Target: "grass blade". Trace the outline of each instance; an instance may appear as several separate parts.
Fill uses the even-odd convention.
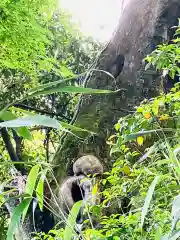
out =
[[[43,206],[44,194],[44,181],[45,177],[46,176],[42,175],[39,180],[36,190],[36,194],[38,201],[39,206],[41,211],[43,210]]]
[[[35,186],[37,179],[40,167],[40,165],[37,165],[33,166],[28,176],[25,188],[25,194],[29,194],[32,197],[35,187]],[[27,205],[23,212],[23,215],[22,220],[24,221],[29,205]]]
[[[58,86],[50,88],[46,88],[40,91],[35,92],[30,94],[30,95],[25,96],[24,99],[30,99],[39,96],[43,95],[47,95],[60,92],[71,93],[75,93],[92,94],[102,94],[113,93],[113,91],[107,90],[94,89],[81,87],[75,86],[67,86],[63,84],[63,85]]]
[[[74,234],[74,230],[76,222],[76,219],[82,204],[82,201],[79,201],[75,203],[72,208],[69,215],[67,220],[67,224],[64,232],[64,240],[71,240]]]
[[[151,184],[148,191],[147,196],[146,196],[144,205],[142,209],[142,213],[141,218],[140,228],[142,228],[144,223],[145,218],[147,214],[150,203],[155,189],[155,187],[159,179],[159,175],[158,177],[157,175]]]
[[[32,198],[27,198],[29,199],[25,199],[14,209],[11,219],[8,229],[7,234],[7,238],[5,239],[9,240],[13,240],[14,239],[13,236],[20,222],[20,220],[22,213],[25,209],[25,207],[26,209],[28,205],[29,206],[31,199]]]

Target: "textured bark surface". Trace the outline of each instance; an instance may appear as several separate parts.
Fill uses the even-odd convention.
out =
[[[106,167],[110,165],[108,152],[108,148],[106,144],[106,140],[113,130],[113,126],[119,118],[129,113],[123,109],[133,110],[133,107],[139,105],[144,98],[149,98],[157,95],[159,91],[160,78],[153,69],[145,71],[142,62],[143,58],[152,51],[157,44],[164,41],[167,42],[172,36],[172,30],[169,29],[174,25],[177,24],[177,20],[180,15],[180,1],[166,0],[129,0],[120,18],[117,30],[112,39],[100,56],[96,68],[101,70],[110,71],[118,56],[124,57],[123,68],[122,63],[118,67],[123,69],[118,77],[114,80],[102,72],[94,72],[88,83],[88,87],[103,89],[117,90],[123,88],[127,89],[127,91],[117,92],[116,94],[98,95],[89,95],[84,96],[81,108],[76,121],[75,125],[85,128],[97,133],[97,135],[84,135],[84,140],[80,140],[72,135],[67,136],[63,145],[58,150],[54,158],[54,163],[60,165],[55,170],[55,176],[59,179],[63,178],[69,163],[81,156],[87,154],[93,154],[100,158]]]

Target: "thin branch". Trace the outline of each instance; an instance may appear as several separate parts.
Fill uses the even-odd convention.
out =
[[[18,136],[17,132],[13,129],[12,128],[13,135],[14,141],[15,139],[16,147],[16,154],[19,160],[23,160],[21,159],[22,155],[22,150],[21,152],[22,148],[22,142],[23,138],[19,136]]]
[[[65,119],[69,121],[71,120],[71,119],[65,116],[60,114],[60,113],[51,112],[44,110],[43,110],[33,107],[23,104],[14,104],[15,107],[20,108],[26,110],[31,110],[39,113],[46,114],[51,116],[62,117],[60,118]]]
[[[47,129],[46,130],[46,137],[44,142],[44,146],[46,150],[46,158],[48,162],[49,160],[49,147],[50,133],[51,129],[49,128]]]
[[[67,101],[63,106],[63,107],[61,111],[63,114],[65,112],[66,108],[71,101],[77,96],[79,95],[79,93],[75,93],[77,94],[73,94],[75,95]]]
[[[131,113],[131,114],[136,112],[137,111],[131,110],[130,110],[122,108],[116,109],[111,109],[110,107],[110,110],[115,111],[119,111],[125,113]]]
[[[6,149],[7,150],[9,155],[11,159],[11,161],[15,162],[19,162],[19,160],[16,154],[12,144],[7,130],[5,129],[7,128],[1,128],[1,135],[5,145]]]

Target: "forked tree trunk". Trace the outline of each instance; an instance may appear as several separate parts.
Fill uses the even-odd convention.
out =
[[[60,165],[55,170],[55,175],[58,179],[62,179],[67,170],[68,164],[78,157],[84,154],[91,153],[100,158],[106,167],[110,165],[108,161],[108,148],[106,144],[107,139],[113,131],[113,126],[119,118],[129,113],[129,111],[133,111],[133,107],[139,105],[141,101],[145,98],[156,96],[159,92],[160,78],[153,69],[145,71],[142,61],[146,55],[152,52],[158,43],[165,42],[172,38],[173,33],[170,28],[178,23],[178,17],[180,17],[180,0],[130,0],[121,15],[116,33],[99,58],[96,68],[102,70],[109,71],[116,76],[115,81],[103,72],[94,72],[88,82],[87,86],[93,88],[114,90],[123,88],[128,90],[115,93],[117,94],[95,95],[84,96],[80,111],[75,122],[76,125],[97,133],[97,135],[81,135],[85,138],[81,140],[69,134],[65,140],[63,146],[60,146],[54,158],[54,163]]]

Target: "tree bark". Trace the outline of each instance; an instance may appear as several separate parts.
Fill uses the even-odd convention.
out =
[[[113,126],[119,118],[124,116],[135,109],[133,107],[139,105],[144,98],[150,98],[156,96],[159,92],[161,79],[154,69],[146,71],[143,62],[144,57],[148,54],[152,52],[157,44],[168,41],[173,35],[171,27],[178,24],[178,17],[180,17],[180,4],[178,0],[130,0],[122,12],[116,32],[107,46],[101,54],[96,66],[96,69],[108,71],[114,75],[115,80],[103,72],[95,71],[89,80],[87,86],[91,88],[106,89],[114,90],[121,89],[126,89],[126,91],[118,91],[114,94],[94,95],[83,96],[83,99],[78,116],[75,122],[75,125],[97,133],[96,135],[82,133],[83,141],[69,134],[65,139],[64,143],[58,148],[53,161],[58,167],[55,168],[55,175],[59,181],[63,178],[70,163],[77,158],[88,153],[94,154],[102,160],[103,164],[107,167],[111,165],[109,159],[109,150],[106,144],[106,140],[113,133]]]

